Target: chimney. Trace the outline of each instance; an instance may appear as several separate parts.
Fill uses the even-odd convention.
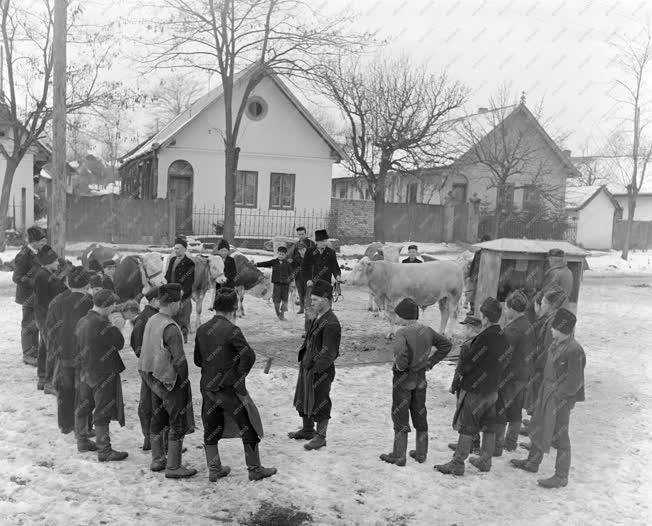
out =
[[[487,113],[489,110],[488,108],[484,107],[479,107],[478,109],[478,113],[481,114]]]
[[[563,154],[570,158],[571,156],[571,152],[572,154],[571,150],[567,149],[565,150],[563,150]]]

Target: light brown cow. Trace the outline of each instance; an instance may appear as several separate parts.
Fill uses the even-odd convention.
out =
[[[192,294],[192,298],[195,302],[195,320],[196,318],[195,331],[201,324],[201,316],[203,308],[203,304],[206,294],[211,291],[209,304],[211,309],[213,305],[217,281],[225,281],[224,272],[224,261],[220,256],[212,255],[206,256],[198,255],[191,257],[195,263],[195,274]]]

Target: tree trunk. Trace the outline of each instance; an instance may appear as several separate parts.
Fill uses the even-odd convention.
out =
[[[236,177],[239,155],[239,149],[234,143],[230,144],[225,141],[225,195],[224,218],[223,238],[232,243],[235,237],[235,207]]]
[[[11,191],[14,175],[18,165],[11,159],[5,159],[6,165],[2,189],[0,196],[0,235],[0,252],[4,251],[6,246],[6,237],[7,217]]]
[[[384,243],[386,241],[385,237],[384,224],[385,199],[384,192],[377,192],[374,198],[374,240]]]
[[[628,197],[628,208],[627,221],[626,226],[625,235],[621,257],[624,260],[628,260],[631,238],[636,205],[636,195],[632,193]]]

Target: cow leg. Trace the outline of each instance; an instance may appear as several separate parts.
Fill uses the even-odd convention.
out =
[[[440,324],[440,334],[444,335],[448,321],[450,314],[450,301],[448,297],[446,297],[439,300],[439,306],[441,319]]]
[[[244,300],[244,296],[245,292],[243,287],[237,287],[236,290],[238,297],[239,302],[238,303],[238,314],[241,318],[245,316],[244,305],[243,307]]]
[[[390,325],[390,332],[386,335],[386,339],[391,340],[394,338],[395,332],[395,314],[392,307],[387,300],[383,300],[385,301],[381,301],[381,308],[385,311],[385,316]]]

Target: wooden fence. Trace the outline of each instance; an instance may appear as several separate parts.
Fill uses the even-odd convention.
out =
[[[632,226],[632,231],[630,241],[630,249],[648,249],[652,248],[652,221],[633,221]],[[624,243],[627,224],[627,220],[618,220],[614,222],[613,238],[612,245],[614,249],[622,250]]]

